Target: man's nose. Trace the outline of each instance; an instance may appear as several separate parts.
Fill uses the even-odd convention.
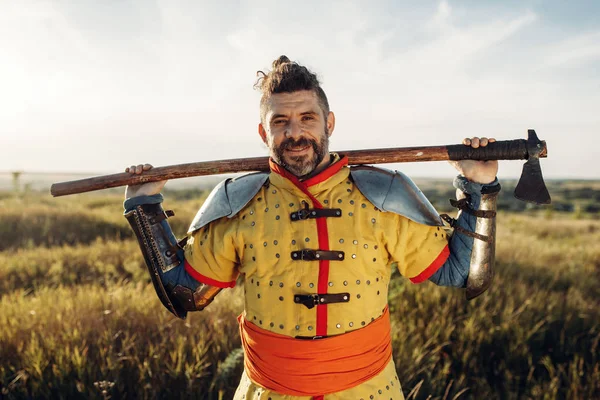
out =
[[[288,128],[286,134],[286,136],[294,138],[300,137],[302,134],[302,127],[301,127],[299,122],[293,120],[289,122]]]

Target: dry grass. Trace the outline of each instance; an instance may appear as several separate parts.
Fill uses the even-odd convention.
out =
[[[22,248],[33,249],[40,247],[81,244],[88,244],[100,238],[104,239],[119,240],[133,237],[131,230],[122,215],[122,199],[118,196],[105,196],[83,195],[76,197],[55,199],[48,195],[31,194],[23,197],[0,197],[0,251]],[[185,235],[190,222],[201,204],[201,200],[176,202],[177,216],[170,221],[175,233],[180,236]]]
[[[3,311],[0,315],[0,372],[3,394],[9,397],[46,397],[80,398],[101,397],[103,391],[98,386],[109,387],[108,393],[116,397],[178,397],[197,398],[194,393],[207,393],[218,380],[214,378],[219,364],[213,361],[223,359],[237,346],[235,317],[241,306],[240,299],[234,292],[226,293],[215,303],[213,312],[196,315],[187,322],[183,322],[164,312],[158,304],[153,290],[149,285],[128,283],[109,286],[87,285],[39,289],[34,297],[21,290],[2,296],[0,306]],[[218,332],[232,332],[224,336]]]
[[[119,197],[88,197],[79,200],[25,199],[2,198],[0,206],[0,227],[19,219],[33,227],[0,230],[0,241],[13,240],[0,255],[0,397],[12,398],[230,398],[239,379],[241,356],[235,316],[242,310],[240,289],[222,293],[206,312],[191,314],[186,322],[177,320],[161,307],[148,280],[142,258],[121,214]],[[408,399],[447,399],[458,398],[521,399],[555,398],[588,399],[600,397],[600,245],[600,221],[511,214],[499,215],[497,258],[497,275],[492,289],[473,302],[465,302],[463,291],[436,287],[432,284],[414,285],[395,275],[390,290],[395,360]],[[168,202],[178,213],[174,224],[181,235],[198,205],[193,201]]]

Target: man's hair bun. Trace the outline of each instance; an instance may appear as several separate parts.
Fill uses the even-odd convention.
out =
[[[290,59],[286,56],[285,55],[281,55],[280,57],[273,61],[272,66],[273,69],[276,69],[280,66],[284,64],[291,63]]]

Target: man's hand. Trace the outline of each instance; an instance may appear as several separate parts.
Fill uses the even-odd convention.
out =
[[[131,185],[126,187],[125,196],[126,199],[139,196],[147,196],[152,195],[159,194],[165,185],[167,180],[162,181],[150,182],[138,185]],[[151,169],[152,165],[148,164],[134,166],[134,165],[125,169],[126,174],[127,173],[139,175],[143,173],[143,171],[147,171]]]
[[[459,161],[449,161],[459,172],[462,175],[470,181],[483,184],[487,184],[493,182],[498,172],[498,161],[496,160],[484,161],[463,160]],[[496,141],[494,138],[483,138],[474,137],[472,138],[465,138],[462,143],[473,148],[484,147]]]

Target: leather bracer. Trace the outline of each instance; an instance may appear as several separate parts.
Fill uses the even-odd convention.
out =
[[[185,274],[183,263],[183,252],[182,247],[186,244],[187,238],[178,243],[174,236],[166,219],[170,216],[174,215],[172,211],[165,212],[160,204],[141,204],[124,214],[135,234],[150,274],[151,279],[159,299],[166,308],[177,317],[185,319],[188,311],[200,311],[211,302],[221,289],[207,285],[200,284]],[[179,281],[183,279],[187,281],[183,284]]]

